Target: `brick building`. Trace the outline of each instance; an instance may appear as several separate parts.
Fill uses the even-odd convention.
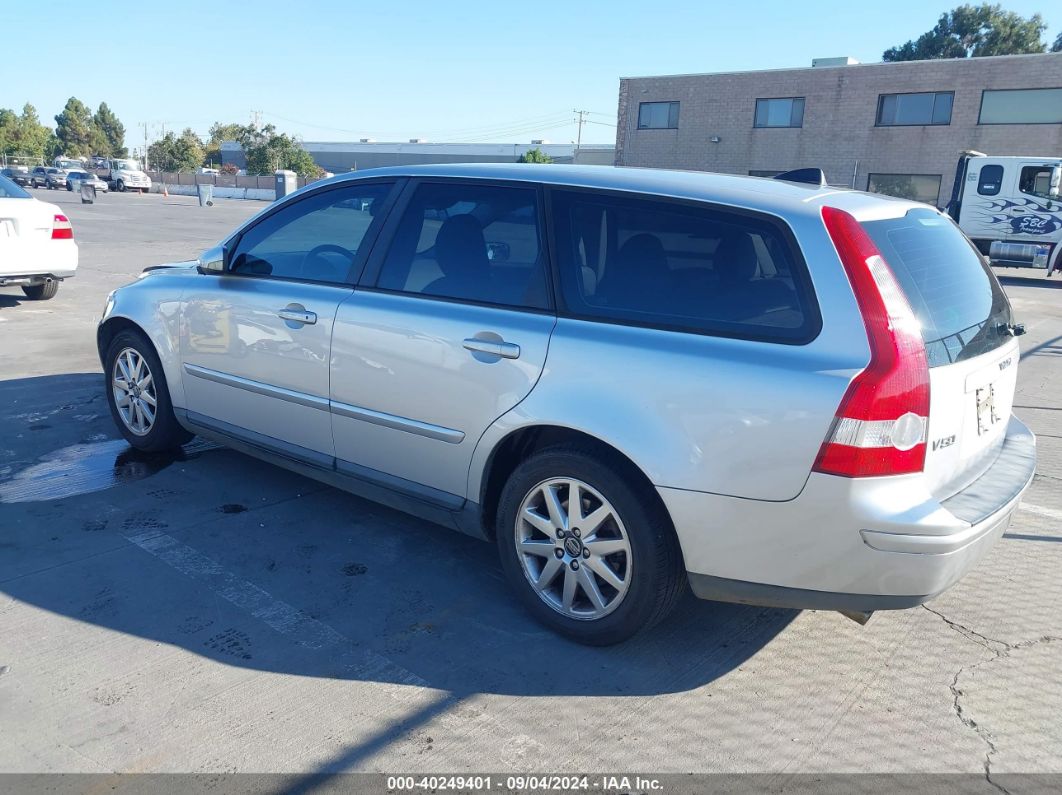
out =
[[[831,184],[902,195],[943,206],[950,195],[956,162],[962,149],[975,149],[992,155],[1062,155],[1062,53],[1049,54],[889,63],[857,64],[848,59],[817,59],[811,68],[631,78],[620,80],[616,165],[687,169],[767,176],[792,168],[820,166]]]

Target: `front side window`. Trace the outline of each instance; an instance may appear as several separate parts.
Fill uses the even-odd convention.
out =
[[[1004,171],[1003,165],[993,164],[982,166],[979,173],[977,191],[981,195],[992,196],[996,195],[1000,192]]]
[[[893,174],[873,173],[868,176],[868,191],[935,205],[938,199],[942,175],[909,174]]]
[[[905,94],[887,94],[879,96],[877,126],[946,125],[950,124],[954,94],[950,92],[926,92]]]
[[[230,259],[230,272],[242,275],[334,283],[350,283],[356,278],[355,267],[363,264],[365,252],[359,249],[369,231],[378,221],[378,215],[394,183],[355,184],[311,194],[286,206],[265,218],[242,234]]]
[[[539,229],[537,191],[529,188],[455,183],[429,183],[419,185],[398,222],[376,284],[379,289],[447,299],[544,310],[549,306],[545,259]]]
[[[979,124],[1041,124],[1062,123],[1062,87],[1042,89],[995,90],[985,90],[982,95]]]
[[[797,128],[802,127],[805,100],[802,96],[795,98],[763,99],[756,99],[754,126],[758,128],[773,127],[787,128],[792,127]]]
[[[553,193],[561,293],[567,311],[576,317],[719,335],[793,343],[807,342],[817,334],[818,320],[803,264],[779,226],[765,219],[702,206],[565,191]]]
[[[678,123],[680,102],[643,102],[639,104],[638,129],[678,129]]]
[[[1026,166],[1021,169],[1019,180],[1019,191],[1042,198],[1058,198],[1051,195],[1051,181],[1053,169],[1051,166]]]

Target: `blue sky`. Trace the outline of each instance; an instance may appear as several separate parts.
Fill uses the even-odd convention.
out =
[[[95,108],[104,99],[125,123],[129,147],[143,142],[142,122],[149,122],[152,138],[165,129],[190,127],[203,134],[214,120],[248,122],[254,109],[281,130],[315,141],[340,141],[360,138],[525,142],[537,137],[563,143],[575,139],[574,107],[594,112],[583,130],[583,142],[613,142],[619,77],[626,76],[808,66],[813,57],[850,55],[862,61],[879,61],[883,50],[928,30],[942,12],[961,0],[866,2],[710,2],[658,0],[598,2],[541,0],[531,3],[461,1],[353,2],[301,0],[127,2],[99,0],[89,4],[52,0],[45,11],[36,3],[9,4],[4,11],[4,31],[36,32],[32,48],[7,51],[0,73],[0,107],[19,108],[29,100],[49,124],[71,94]],[[1039,10],[1047,18],[1049,42],[1062,30],[1062,11],[1053,0],[1002,2],[1005,7],[1027,16]],[[69,44],[75,31],[92,32],[99,44],[92,52],[77,54]],[[110,28],[123,31],[117,42],[106,34]]]

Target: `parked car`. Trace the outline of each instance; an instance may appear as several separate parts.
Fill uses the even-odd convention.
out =
[[[44,183],[45,187],[50,190],[57,190],[62,187],[66,187],[66,180],[68,172],[64,169],[52,167],[46,169]]]
[[[34,167],[30,173],[31,177],[31,187],[35,188],[44,187],[47,181],[47,174],[48,168],[43,166],[37,166],[39,167]]]
[[[83,171],[71,171],[67,173],[66,183],[67,191],[80,191],[82,183],[87,183],[93,185],[98,193],[105,193],[109,190],[107,183],[95,174]]]
[[[19,286],[28,298],[34,300],[48,300],[56,295],[60,281],[74,276],[78,265],[78,251],[71,223],[58,206],[35,199],[27,191],[4,176],[0,176],[0,286]]]
[[[16,184],[22,187],[26,187],[30,186],[32,181],[29,168],[25,166],[12,166],[1,169],[0,174]]]
[[[949,217],[925,204],[827,187],[795,173],[778,180],[653,170],[495,164],[393,168],[336,177],[278,201],[193,262],[157,267],[109,296],[97,338],[111,414],[128,443],[144,451],[174,448],[198,433],[268,461],[498,544],[503,572],[520,599],[543,623],[583,643],[615,643],[665,617],[689,583],[700,598],[843,612],[864,622],[874,610],[917,606],[952,585],[983,557],[1005,530],[1035,468],[1035,438],[1012,413],[1021,328],[994,274]]]

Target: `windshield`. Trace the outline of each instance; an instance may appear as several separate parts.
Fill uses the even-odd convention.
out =
[[[863,224],[898,279],[920,323],[930,368],[975,357],[1001,346],[1011,339],[1007,325],[1012,322],[1011,307],[996,277],[981,256],[951,220],[929,209],[915,209],[902,218],[868,222]]]
[[[139,170],[139,163],[134,160],[122,159],[124,160],[116,160],[112,161],[112,168],[116,170]]]
[[[0,199],[7,198],[31,198],[30,194],[22,188],[4,176],[0,175]]]

